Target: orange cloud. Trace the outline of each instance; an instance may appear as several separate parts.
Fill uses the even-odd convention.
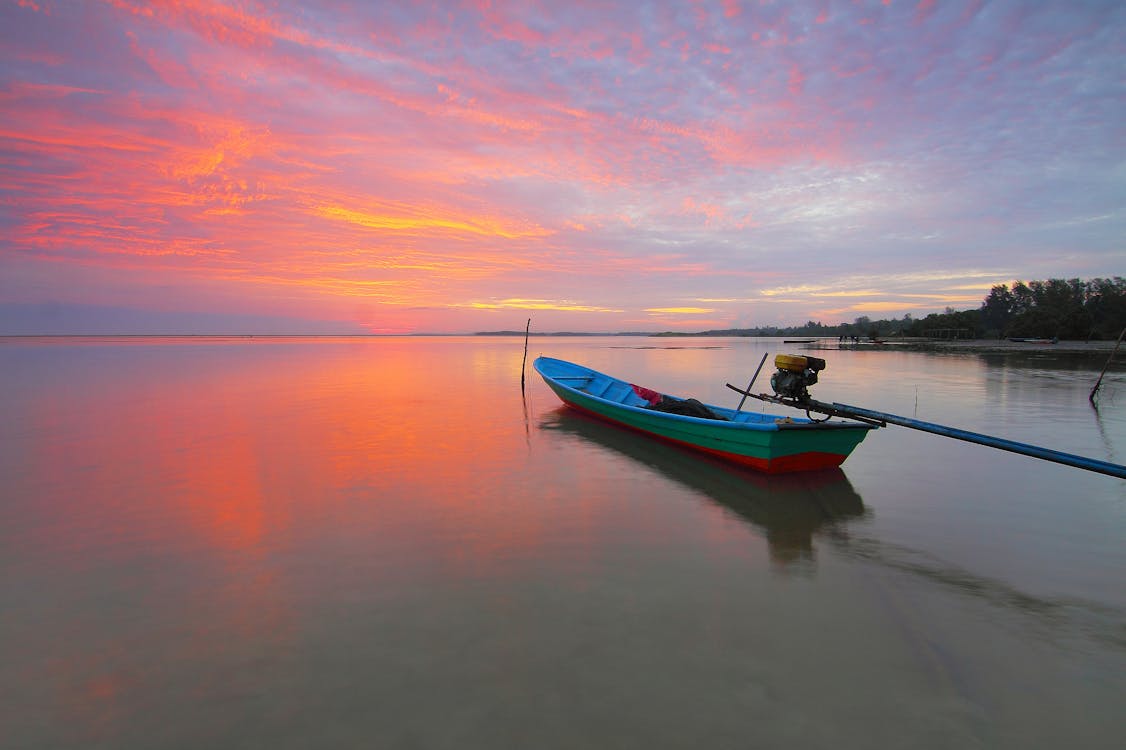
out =
[[[316,215],[343,221],[370,229],[407,232],[430,231],[448,231],[509,239],[548,236],[551,232],[541,227],[531,226],[518,226],[487,217],[476,218],[418,213],[411,215],[400,213],[376,213],[352,209],[335,205],[318,205],[311,209]]]
[[[506,299],[495,301],[478,301],[463,303],[450,303],[449,307],[456,307],[486,310],[516,309],[523,310],[543,310],[577,312],[617,313],[624,312],[620,309],[580,304],[567,301],[557,301],[537,299]]]
[[[882,301],[880,302],[870,302],[858,303],[846,309],[862,312],[881,312],[896,311],[904,309],[915,309],[934,306],[917,303],[911,303],[899,301]]]
[[[645,308],[645,312],[653,314],[668,314],[672,315],[685,314],[691,315],[708,314],[715,312],[715,308],[681,307],[669,307],[665,308]]]

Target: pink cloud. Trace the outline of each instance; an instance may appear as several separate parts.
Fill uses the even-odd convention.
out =
[[[919,0],[915,10],[915,24],[926,22],[934,13],[936,4],[935,0]]]

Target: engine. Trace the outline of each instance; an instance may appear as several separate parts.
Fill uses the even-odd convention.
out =
[[[778,369],[772,376],[770,381],[772,389],[780,397],[789,398],[799,401],[809,401],[808,387],[818,383],[818,377],[817,373],[826,367],[825,361],[819,358],[780,354],[775,357],[775,365]]]

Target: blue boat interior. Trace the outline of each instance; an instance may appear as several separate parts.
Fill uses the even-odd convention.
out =
[[[563,386],[600,399],[625,406],[646,409],[650,407],[650,402],[639,394],[635,385],[602,373],[566,361],[545,357],[535,359],[533,365],[540,374]],[[730,422],[750,424],[775,424],[781,420],[793,423],[811,423],[809,419],[797,417],[784,417],[774,414],[732,409],[705,403],[709,409]],[[661,393],[662,399],[683,400],[683,398]]]

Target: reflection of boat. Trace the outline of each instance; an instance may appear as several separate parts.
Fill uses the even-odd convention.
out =
[[[568,405],[647,435],[686,446],[769,473],[816,470],[839,466],[873,426],[854,422],[820,421],[733,410],[657,393],[576,364],[540,356],[533,365],[551,389]],[[669,413],[670,404],[679,413]]]
[[[839,468],[788,475],[765,475],[656,441],[637,441],[630,434],[580,412],[559,408],[546,414],[539,424],[541,430],[574,435],[628,457],[709,498],[725,509],[765,531],[772,559],[783,562],[812,557],[812,537],[815,532],[842,520],[860,517],[864,512],[863,502]]]

